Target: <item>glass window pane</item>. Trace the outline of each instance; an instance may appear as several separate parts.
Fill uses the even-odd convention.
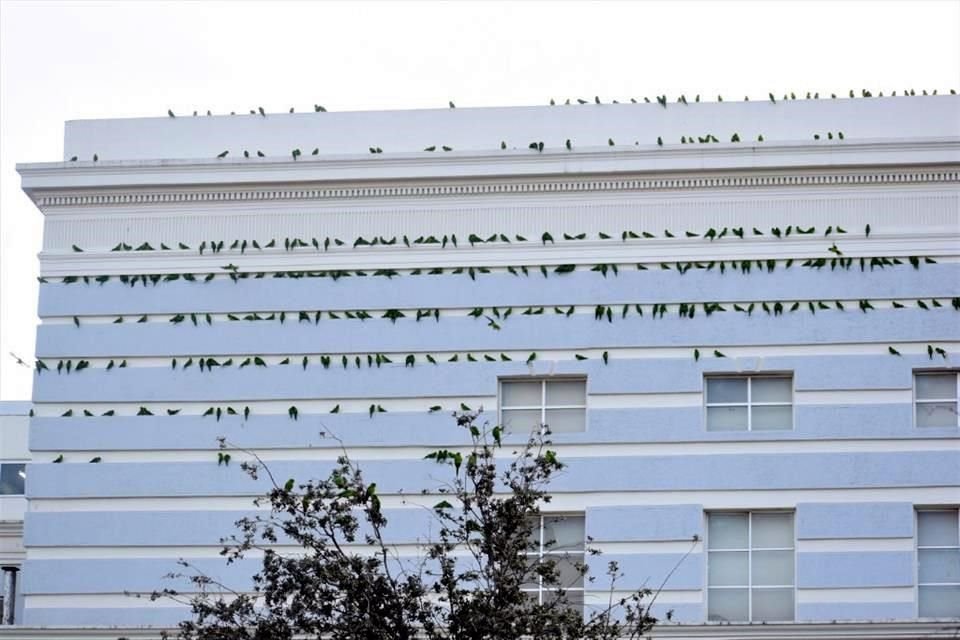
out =
[[[708,519],[708,541],[710,549],[748,549],[748,533],[747,514],[711,514]]]
[[[752,621],[785,621],[794,619],[794,598],[793,589],[755,589],[752,593]]]
[[[538,410],[501,410],[502,425],[512,430],[523,433],[529,432],[540,426],[541,420],[541,412]]]
[[[955,399],[957,396],[957,375],[953,373],[946,374],[925,374],[916,376],[916,399]]]
[[[789,585],[794,584],[794,551],[754,551],[752,558],[752,584],[760,586]]]
[[[748,620],[748,589],[708,589],[708,617],[709,621],[732,622],[742,622]]]
[[[549,406],[564,405],[584,405],[586,401],[586,397],[585,390],[586,386],[585,381],[580,380],[576,381],[546,381],[546,403]]]
[[[555,577],[544,576],[542,582],[543,588],[554,588],[559,587],[566,588],[577,587],[582,588],[584,584],[584,577],[576,565],[583,562],[583,556],[579,554],[559,554],[544,556],[541,562],[545,565],[552,565]]]
[[[0,466],[0,495],[24,495],[25,474],[25,464],[9,463],[5,463]]]
[[[563,598],[564,601],[571,607],[578,610],[582,610],[584,602],[584,593],[582,590],[574,589],[565,591]],[[545,591],[543,595],[543,600],[544,604],[548,604],[557,600],[558,596],[558,593],[554,591]]]
[[[707,429],[713,431],[724,431],[747,430],[747,406],[740,407],[707,407]]]
[[[753,513],[752,518],[752,548],[756,549],[771,548],[794,548],[793,524],[793,516],[789,513]]]
[[[920,583],[960,583],[960,549],[918,549],[919,563],[918,579]]]
[[[957,402],[937,403],[929,403],[925,402],[916,404],[916,423],[918,427],[956,427],[958,424]]]
[[[919,616],[926,618],[951,618],[960,617],[960,586],[919,586]]]
[[[918,546],[957,546],[960,542],[958,518],[958,509],[948,510],[918,511]]]
[[[708,585],[713,586],[748,586],[748,552],[710,551],[708,558]]]
[[[537,407],[542,406],[542,395],[541,382],[522,382],[506,381],[501,383],[502,399],[501,407],[520,406],[530,406]]]
[[[747,378],[709,378],[706,380],[707,392],[707,402],[711,404],[714,403],[747,403]]]
[[[762,402],[777,402],[790,403],[792,395],[791,391],[792,387],[792,380],[789,378],[767,378],[760,377],[752,379],[751,402],[757,403]]]
[[[540,549],[541,533],[540,517],[532,517],[528,519],[531,528],[529,540],[532,545],[534,545],[534,548],[529,550],[539,554]]]
[[[585,430],[585,409],[547,409],[545,422],[553,433],[581,432]]]
[[[584,518],[576,516],[555,516],[551,517],[544,517],[544,551],[579,550],[584,548],[585,531]]]
[[[751,408],[752,414],[751,428],[758,431],[767,430],[788,430],[792,429],[792,406],[755,406]]]

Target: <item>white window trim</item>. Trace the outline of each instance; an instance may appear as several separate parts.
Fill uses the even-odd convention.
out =
[[[546,410],[554,410],[571,409],[584,411],[584,431],[587,431],[587,413],[589,398],[587,391],[587,378],[583,376],[551,376],[547,377],[534,376],[530,377],[507,377],[498,379],[497,416],[497,424],[503,424],[503,410],[540,410],[540,425],[546,424]],[[584,386],[584,403],[580,405],[546,405],[546,388],[548,382],[582,382]],[[539,382],[541,398],[539,406],[529,405],[503,406],[503,383],[524,383]]]
[[[937,427],[927,426],[919,426],[917,419],[917,404],[924,404],[954,402],[960,409],[960,371],[953,369],[919,369],[913,371],[912,398],[912,404],[911,408],[913,425],[915,429],[948,429],[953,427],[946,426]],[[955,394],[953,398],[947,398],[939,400],[935,399],[918,399],[917,394],[917,380],[918,376],[931,375],[937,375],[952,374],[955,376]],[[960,427],[960,410],[958,410],[957,421],[954,427]]]
[[[774,406],[779,407],[790,406],[791,424],[790,429],[762,429],[758,432],[779,432],[794,431],[796,423],[796,396],[793,373],[787,372],[764,372],[762,373],[727,373],[707,374],[703,376],[702,386],[703,408],[703,423],[705,431],[716,433],[754,432],[752,421],[752,407]],[[747,381],[747,399],[745,403],[708,403],[708,380],[734,379]],[[790,402],[752,402],[752,383],[753,379],[790,379]],[[745,407],[747,411],[747,428],[743,430],[731,430],[709,429],[708,409],[713,407]]]
[[[540,561],[546,556],[561,557],[579,555],[581,564],[586,562],[586,535],[584,539],[579,554],[567,550],[561,551],[544,551],[544,519],[569,517],[583,519],[586,526],[585,512],[565,512],[563,513],[541,513],[538,517],[537,524],[539,531],[539,541],[537,551],[524,553],[526,557],[535,557]],[[524,593],[538,593],[538,604],[543,604],[544,594],[554,591],[554,589],[544,589],[542,576],[538,576],[538,585],[536,589],[520,589]],[[584,582],[582,587],[572,587],[560,586],[566,592],[577,592],[585,594],[588,576],[584,575]]]
[[[949,546],[921,547],[919,544],[919,515],[921,512],[950,511],[956,511],[958,532],[960,532],[960,506],[950,506],[938,505],[936,506],[915,506],[914,511],[914,582],[913,588],[914,592],[914,605],[915,617],[920,620],[925,620],[931,618],[921,618],[920,613],[920,602],[919,553],[920,549],[955,549],[960,548],[960,545],[956,546]],[[924,583],[923,586],[945,586],[960,585],[960,582],[956,583]]]
[[[722,624],[753,623],[752,598],[752,590],[777,589],[791,588],[793,597],[793,620],[783,622],[796,622],[798,617],[797,578],[797,562],[798,558],[797,545],[796,509],[746,509],[723,509],[719,510],[704,511],[703,528],[704,535],[703,548],[705,556],[703,582],[705,590],[703,604],[704,608],[703,617],[706,624]],[[709,538],[709,516],[714,515],[740,515],[745,513],[748,517],[748,549],[717,549],[713,551],[746,551],[748,555],[747,580],[747,608],[749,620],[743,621],[709,621],[709,593],[711,589],[744,589],[744,586],[711,586],[709,582],[709,559],[710,555]],[[777,586],[773,585],[766,585],[754,587],[752,583],[752,561],[753,551],[788,551],[793,551],[794,566],[793,571],[794,580],[792,585]],[[792,516],[793,524],[792,548],[774,548],[752,549],[753,514],[788,514]]]

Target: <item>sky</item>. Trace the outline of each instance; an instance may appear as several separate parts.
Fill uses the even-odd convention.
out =
[[[735,98],[813,91],[846,95],[849,90],[960,89],[960,0],[810,0],[578,2],[399,2],[233,2],[208,0],[189,2],[57,2],[0,0],[0,400],[29,400],[33,373],[15,362],[10,351],[32,364],[35,343],[38,263],[44,217],[20,190],[15,163],[62,160],[64,120],[165,115],[168,108],[178,113],[246,111],[262,105],[269,111],[309,111],[316,102],[335,110],[444,107],[451,99],[459,106],[544,105],[551,99],[601,96],[604,101],[659,94]]]

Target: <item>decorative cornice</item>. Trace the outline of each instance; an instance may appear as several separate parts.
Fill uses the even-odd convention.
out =
[[[960,169],[960,137],[926,139],[845,141],[840,143],[783,142],[593,148],[569,151],[560,150],[456,151],[442,154],[416,153],[305,157],[297,161],[281,158],[42,163],[18,165],[23,189],[41,206],[90,205],[214,201],[448,196],[646,190],[711,189],[798,186],[957,182]]]
[[[315,184],[292,187],[236,187],[213,189],[180,188],[141,190],[89,190],[52,193],[38,192],[34,199],[38,207],[45,208],[71,206],[142,205],[194,203],[229,203],[259,201],[322,200],[421,197],[509,195],[556,193],[741,189],[823,186],[849,186],[960,183],[960,169],[945,167],[936,169],[878,170],[853,171],[733,174],[611,177],[553,178],[519,181],[514,180],[384,184],[375,186],[364,184],[325,186]]]

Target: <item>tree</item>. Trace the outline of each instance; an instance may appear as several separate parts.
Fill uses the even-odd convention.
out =
[[[239,533],[224,541],[223,555],[232,563],[253,550],[263,551],[262,569],[253,577],[254,593],[236,592],[181,560],[196,593],[188,597],[168,588],[154,593],[151,598],[171,598],[190,605],[194,618],[180,624],[180,636],[189,640],[283,640],[297,636],[351,639],[510,640],[523,637],[598,640],[639,637],[657,621],[648,612],[657,595],[644,588],[624,597],[613,597],[619,570],[614,562],[605,567],[611,582],[608,602],[585,615],[579,603],[573,603],[559,572],[564,557],[531,555],[538,546],[531,537],[541,506],[550,502],[548,483],[564,466],[552,449],[547,427],[536,430],[522,447],[504,460],[501,426],[478,425],[479,413],[466,411],[453,414],[459,428],[468,431],[471,445],[462,451],[436,450],[425,457],[449,468],[452,478],[437,490],[445,498],[429,509],[439,526],[436,539],[426,542],[416,562],[401,558],[386,540],[387,523],[376,488],[344,451],[328,478],[299,482],[291,478],[281,484],[258,457],[240,466],[254,479],[265,473],[273,488],[256,502],[269,504],[269,514],[238,520]],[[532,598],[522,587],[538,580],[552,597]],[[301,546],[304,553],[283,556],[271,547],[279,542]],[[592,579],[584,561],[567,561],[577,575]],[[221,450],[232,446],[221,440]],[[230,456],[221,451],[219,461]]]

